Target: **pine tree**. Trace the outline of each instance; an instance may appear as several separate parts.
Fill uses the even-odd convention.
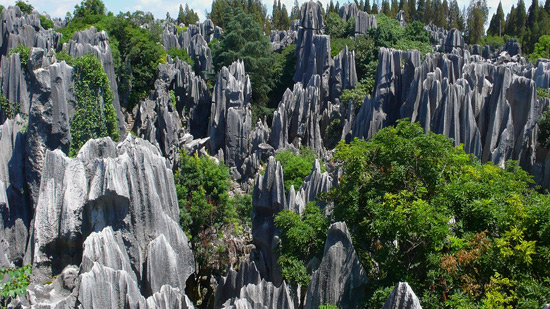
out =
[[[444,28],[446,25],[446,17],[441,0],[433,0],[433,19],[432,21],[436,26]]]
[[[293,20],[300,19],[300,8],[297,0],[295,0],[294,3],[293,7],[292,7],[290,19]]]
[[[538,0],[532,0],[531,7],[530,5],[528,16],[526,25],[528,29],[533,29],[538,21],[538,10],[539,12]]]
[[[382,3],[382,13],[389,17],[391,17],[391,10],[390,5],[388,1],[389,0],[383,0]]]
[[[410,10],[408,5],[409,5],[407,0],[404,0],[403,3],[403,7],[401,9],[403,10],[406,23],[408,24],[412,22],[411,18],[410,17]]]
[[[425,20],[424,19],[425,5],[425,0],[418,0],[417,5],[416,16],[416,20],[421,21]]]
[[[391,17],[396,17],[399,11],[399,7],[398,2],[397,0],[392,0],[391,7]]]
[[[409,12],[408,11],[409,18],[409,22],[412,22],[417,16],[417,11],[416,9],[417,5],[416,0],[407,0],[408,4]]]
[[[517,18],[516,9],[514,5],[513,4],[510,11],[507,16],[505,24],[505,32],[504,32],[506,35],[515,36],[516,28],[516,16]]]
[[[516,22],[515,33],[518,37],[522,37],[524,33],[527,19],[527,17],[525,5],[523,0],[518,1],[518,6],[516,9]]]
[[[544,7],[544,8],[548,15],[549,13],[550,15],[550,0],[546,0]]]
[[[359,10],[364,11],[365,9],[365,7],[364,0],[360,0],[359,6]]]
[[[484,33],[484,26],[487,20],[488,14],[488,9],[487,5],[486,0],[471,0],[468,8],[467,29],[467,39],[469,44],[479,44]]]
[[[182,6],[180,3],[178,16],[177,21],[177,23],[180,24],[184,23],[185,19],[184,11]]]
[[[365,2],[364,11],[370,14],[372,12],[371,9],[370,0],[365,0]]]
[[[281,29],[286,30],[290,28],[290,21],[288,13],[288,11],[285,4],[283,4],[281,9],[280,11],[280,15],[279,24],[281,28]]]
[[[455,28],[461,31],[464,29],[464,19],[462,13],[458,4],[457,0],[452,0],[451,5],[449,11],[449,24],[448,28],[450,29]]]
[[[443,28],[447,28],[448,27],[449,13],[449,5],[447,0],[443,0],[442,7],[442,14],[441,12],[443,24],[442,26]]]
[[[424,24],[430,24],[434,19],[434,15],[433,17],[434,12],[433,3],[432,4],[431,0],[425,0],[424,7],[424,11],[423,18],[422,20]]]
[[[379,8],[377,2],[377,0],[374,0],[374,2],[372,6],[371,13],[374,14],[378,14],[379,12]]]
[[[493,16],[490,22],[489,28],[488,28],[487,32],[489,35],[493,35],[502,36],[502,33],[505,28],[505,23],[503,10],[501,1],[499,4],[497,10]]]

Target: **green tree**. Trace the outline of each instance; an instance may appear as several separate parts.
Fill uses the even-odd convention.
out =
[[[288,210],[284,210],[278,213],[275,217],[275,225],[279,228],[281,241],[278,248],[280,255],[277,262],[280,267],[284,279],[290,283],[295,285],[300,284],[303,290],[306,289],[311,279],[311,273],[308,273],[306,265],[313,257],[322,258],[322,251],[324,246],[328,225],[328,220],[324,215],[322,211],[314,202],[310,202],[306,206],[303,217],[298,214]]]
[[[52,20],[47,18],[46,16],[42,15],[39,16],[40,20],[40,22],[41,26],[46,30],[55,28],[54,27],[54,24]]]
[[[382,9],[381,13],[387,15],[385,16],[391,17],[392,13],[390,6],[390,4],[388,0],[382,0]]]
[[[550,35],[545,35],[540,37],[534,48],[534,52],[529,55],[530,59],[534,62],[541,58],[550,58]]]
[[[71,122],[71,142],[70,155],[75,156],[83,145],[90,139],[110,136],[114,141],[118,141],[120,134],[115,110],[112,104],[112,92],[107,75],[104,71],[100,61],[93,54],[88,54],[73,60],[74,67],[76,103],[74,116]]]
[[[449,10],[449,17],[448,28],[450,29],[455,28],[459,30],[460,31],[464,30],[465,27],[464,22],[464,17],[462,13],[458,4],[457,0],[452,0],[451,3]]]
[[[442,135],[428,134],[417,124],[402,119],[396,126],[382,129],[369,142],[357,139],[350,144],[339,143],[332,160],[344,171],[338,186],[323,197],[334,204],[334,221],[346,221],[360,260],[371,278],[369,295],[379,295],[400,281],[407,281],[421,298],[424,307],[480,307],[484,306],[541,307],[550,295],[547,253],[550,245],[550,196],[537,193],[531,186],[533,180],[514,162],[510,162],[503,168],[490,164],[481,164],[478,159],[465,153],[461,146],[455,148],[452,141]]]
[[[481,39],[484,35],[484,26],[487,21],[488,15],[488,9],[487,5],[486,0],[471,0],[468,9],[467,27],[466,30],[467,34],[466,36],[468,43],[473,44],[477,44],[481,42]]]
[[[300,8],[297,0],[295,0],[291,12],[290,20],[295,20],[300,19]]]
[[[16,1],[15,5],[19,7],[23,13],[30,14],[32,14],[34,7],[30,4],[21,0],[17,0],[19,1]]]
[[[228,7],[226,14],[226,29],[223,34],[219,45],[214,49],[213,54],[214,61],[217,71],[223,66],[228,66],[235,61],[239,59],[244,62],[246,71],[250,76],[253,89],[253,93],[252,98],[254,103],[265,106],[268,101],[268,94],[274,86],[280,72],[275,72],[273,65],[276,57],[271,51],[271,44],[269,40],[263,33],[263,31],[259,23],[255,21],[253,14],[248,14],[239,8],[232,8]]]
[[[505,23],[504,14],[501,1],[499,4],[495,13],[491,19],[489,27],[487,31],[488,36],[489,35],[498,36],[502,36],[503,32],[505,28]]]
[[[306,147],[302,147],[299,154],[296,154],[291,151],[285,151],[278,153],[275,157],[276,160],[280,162],[283,169],[285,190],[287,195],[291,186],[294,186],[295,190],[298,191],[307,176],[311,173],[316,157],[314,151]],[[321,169],[325,169],[323,165]]]
[[[74,14],[73,12],[74,17],[84,17],[92,15],[105,15],[106,11],[106,9],[104,3],[100,0],[83,0],[80,5],[76,5],[75,7]]]

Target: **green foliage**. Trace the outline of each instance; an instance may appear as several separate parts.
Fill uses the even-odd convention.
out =
[[[212,159],[206,156],[199,157],[198,155],[188,156],[182,151],[180,155],[180,167],[175,171],[174,175],[180,211],[180,225],[189,237],[198,263],[201,268],[207,269],[205,274],[222,274],[229,262],[226,250],[228,248],[217,249],[215,243],[219,242],[224,233],[240,233],[244,226],[250,226],[252,211],[252,200],[250,195],[237,195],[233,198],[229,198],[230,179],[229,168],[222,163],[217,163]]]
[[[234,9],[242,10],[244,13],[253,15],[253,19],[258,23],[263,31],[268,34],[270,33],[270,23],[267,17],[267,9],[260,0],[213,0],[211,7],[211,12],[206,15],[212,20],[216,26],[221,26],[225,31],[228,26],[230,21],[236,16]]]
[[[352,89],[345,89],[340,97],[340,101],[345,104],[347,104],[351,101],[357,107],[361,106],[366,97],[371,94],[374,87],[375,80],[371,79],[366,80],[362,80],[356,84],[356,87]]]
[[[550,58],[550,35],[545,35],[540,37],[538,41],[535,45],[534,50],[529,56],[530,60],[534,62],[540,58]]]
[[[17,48],[12,48],[9,52],[10,56],[14,54],[19,53],[21,64],[24,68],[27,68],[30,55],[30,47],[27,47],[21,44],[16,47]]]
[[[433,51],[430,43],[429,42],[429,36],[426,30],[424,30],[420,22],[414,22],[403,29],[396,19],[392,19],[382,14],[377,14],[378,27],[376,28],[369,29],[369,34],[372,38],[376,47],[382,47],[399,49],[401,50],[416,49],[420,51],[424,54]]]
[[[353,18],[349,19],[347,22],[342,18],[335,12],[330,12],[327,17],[325,21],[325,33],[331,36],[331,40],[334,38],[347,38],[354,35],[355,29],[355,19]]]
[[[54,28],[54,22],[50,19],[43,15],[41,15],[39,16],[41,25],[45,30],[52,29]]]
[[[106,11],[106,9],[104,3],[100,0],[84,0],[79,4],[81,5],[75,5],[75,9],[73,14],[75,18],[81,18],[89,16],[98,15],[105,15]]]
[[[186,4],[185,9],[185,11],[180,3],[179,10],[177,21],[178,24],[193,25],[200,20],[197,13],[192,9],[190,9],[188,4]]]
[[[319,306],[318,309],[337,309],[339,308],[335,305],[326,303],[324,304]]]
[[[56,52],[55,55],[58,62],[64,61],[68,64],[72,66],[73,64],[73,57],[68,54],[62,51],[58,52]]]
[[[484,25],[486,24],[488,17],[488,9],[486,0],[471,0],[468,9],[468,15],[466,27],[466,35],[465,37],[469,44],[477,44],[481,42],[481,38],[484,34]]]
[[[353,39],[349,38],[331,38],[330,42],[331,50],[331,56],[333,57],[337,56],[340,52],[342,50],[343,50],[347,45],[349,50],[354,50],[355,48],[355,42]]]
[[[17,296],[26,294],[26,290],[30,282],[30,276],[32,273],[32,265],[26,265],[20,268],[8,268],[4,267],[0,268],[0,305],[3,307],[8,305],[8,300]]]
[[[274,0],[274,2],[272,12],[272,28],[275,29],[281,30],[285,30],[289,29],[290,25],[290,20],[289,18],[287,9],[285,4],[281,4],[280,0]]]
[[[17,0],[19,1],[16,1],[15,5],[19,7],[23,13],[30,14],[32,14],[32,12],[34,9],[34,7],[32,5],[25,2],[21,0]]]
[[[322,211],[314,202],[310,202],[306,206],[303,217],[298,214],[288,210],[284,210],[278,213],[275,217],[275,225],[279,228],[281,236],[281,241],[278,248],[281,254],[278,260],[278,264],[281,268],[283,276],[288,282],[306,287],[311,279],[311,274],[307,272],[306,264],[314,257],[320,258],[324,246],[328,224],[328,220],[324,215]]]
[[[15,117],[19,111],[19,104],[13,104],[4,96],[5,95],[0,93],[0,110],[3,111],[7,118],[11,119],[15,118]],[[14,105],[16,106],[11,106]]]
[[[93,26],[99,31],[104,30],[108,33],[118,85],[119,96],[123,106],[127,104],[130,109],[148,95],[149,91],[154,88],[159,63],[165,60],[166,52],[160,44],[160,34],[162,30],[158,24],[151,23],[149,29],[145,29],[140,26],[140,22],[148,19],[143,12],[137,11],[133,13],[121,13],[117,16],[96,14],[73,18],[68,26],[55,30],[63,35],[61,43],[69,42],[75,32],[87,29]]]
[[[107,75],[104,71],[100,61],[93,54],[87,54],[74,60],[75,89],[76,101],[75,112],[74,117],[71,122],[71,142],[70,155],[75,156],[86,141],[90,139],[110,136],[114,141],[118,141],[120,134],[118,127],[116,112],[112,103],[112,92]]]
[[[194,62],[184,48],[180,48],[172,47],[167,52],[167,54],[171,56],[174,60],[177,56],[178,59],[187,63],[191,66],[194,66]]]
[[[296,154],[290,150],[281,152],[276,155],[275,159],[280,162],[283,169],[284,178],[285,194],[289,192],[291,186],[294,185],[296,192],[300,188],[306,177],[311,173],[316,157],[314,151],[306,147],[302,147],[299,154]],[[321,169],[325,169],[323,165]]]
[[[489,45],[495,49],[495,50],[499,48],[505,44],[505,38],[503,37],[487,35],[481,39],[481,44],[484,45]]]
[[[400,281],[407,281],[421,298],[424,307],[441,307],[443,302],[450,307],[479,305],[519,307],[521,303],[541,307],[550,296],[544,285],[550,277],[547,255],[550,250],[550,196],[539,194],[531,188],[532,180],[516,163],[510,162],[503,168],[488,164],[482,164],[474,157],[465,153],[461,147],[454,147],[452,141],[441,135],[425,134],[420,126],[405,120],[382,130],[369,141],[357,140],[348,145],[341,143],[334,154],[334,161],[345,170],[338,186],[325,196],[327,200],[334,203],[334,220],[346,222],[354,241],[354,246],[370,277],[370,294],[382,293],[374,291],[393,286]]]
[[[296,45],[292,44],[282,49],[280,53],[274,53],[275,59],[274,67],[276,72],[280,72],[279,77],[275,81],[275,85],[272,89],[268,96],[271,102],[270,107],[280,102],[284,93],[288,88],[292,88],[294,84],[293,80],[293,76],[295,71],[295,67],[297,59],[295,53],[296,49]]]
[[[219,43],[213,51],[213,56],[216,70],[220,70],[224,66],[229,66],[235,61],[239,59],[244,62],[246,71],[249,74],[254,91],[252,95],[253,102],[265,106],[268,101],[268,94],[275,85],[275,82],[280,74],[280,68],[276,68],[272,65],[276,63],[277,57],[271,52],[271,44],[268,38],[263,33],[261,26],[255,19],[255,15],[245,13],[242,9],[228,7],[227,11],[232,13],[227,15],[225,20],[226,28]]]
[[[550,111],[546,111],[539,120],[538,124],[539,126],[538,142],[545,148],[550,149]],[[550,98],[550,94],[548,93],[548,89],[538,88],[537,91],[537,96],[539,99],[544,98]]]

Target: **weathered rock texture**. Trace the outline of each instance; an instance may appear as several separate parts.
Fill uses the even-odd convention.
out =
[[[422,309],[419,300],[412,290],[408,283],[404,282],[399,282],[393,290],[382,308],[383,309]]]
[[[356,18],[355,29],[355,33],[358,34],[367,34],[369,29],[373,28],[377,28],[377,20],[375,15],[369,15],[367,12],[359,11]]]
[[[208,44],[212,39],[220,39],[223,30],[219,27],[215,26],[211,20],[207,19],[202,23],[197,22],[195,25],[189,25],[186,31],[180,31],[175,24],[167,23],[165,24],[161,39],[163,46],[168,51],[170,48],[185,49],[186,51],[195,62],[194,69],[197,74],[202,73],[204,78],[208,72],[213,72],[212,54]]]
[[[357,308],[363,305],[365,292],[363,290],[364,286],[367,282],[366,273],[361,264],[353,247],[352,240],[346,225],[344,222],[338,222],[331,225],[328,232],[324,250],[323,258],[319,267],[314,273],[308,288],[304,308],[317,308],[325,303],[334,304],[341,308]]]
[[[289,309],[295,308],[289,288],[284,281],[280,287],[276,287],[273,283],[263,280],[258,284],[249,284],[243,287],[240,291],[239,297],[227,301],[223,306],[223,308],[266,308]]]
[[[84,145],[75,159],[69,159],[59,150],[47,152],[44,167],[39,199],[34,219],[33,236],[34,255],[33,266],[35,280],[45,279],[58,274],[68,265],[81,265],[79,301],[83,304],[95,306],[101,304],[113,307],[140,301],[139,295],[150,296],[156,293],[172,293],[164,288],[184,290],[186,281],[195,268],[193,255],[188,246],[188,240],[178,224],[179,214],[173,176],[167,161],[154,146],[147,142],[130,135],[118,145],[108,138],[91,140]]]
[[[123,115],[122,115],[114,66],[113,58],[109,42],[109,37],[105,31],[97,31],[92,25],[89,29],[77,32],[73,36],[72,40],[65,44],[63,49],[73,58],[80,57],[86,54],[93,54],[101,63],[104,70],[107,75],[110,82],[110,87],[113,93],[112,102],[116,112],[120,130],[124,138],[126,131],[126,126]]]
[[[278,52],[286,47],[296,43],[298,35],[297,31],[293,30],[271,30],[270,36],[270,40],[272,44],[272,47],[274,51]]]
[[[0,56],[7,56],[12,48],[22,45],[29,47],[38,47],[47,50],[52,49],[56,49],[62,35],[52,30],[44,30],[41,26],[38,12],[29,15],[22,12],[18,6],[10,6],[3,10],[0,16],[1,21],[0,26]]]
[[[224,160],[225,163],[231,168],[234,179],[240,179],[247,167],[243,166],[249,150],[249,139],[251,128],[252,115],[250,101],[252,90],[249,77],[245,72],[244,62],[240,61],[236,61],[228,68],[224,66],[218,75],[214,89],[211,108],[208,132],[210,139],[208,145],[208,149],[211,154],[223,154],[219,158]]]
[[[543,110],[542,100],[537,100],[536,94],[537,82],[543,87],[547,85],[548,66],[540,61],[537,67],[515,63],[500,64],[499,60],[487,61],[478,56],[469,56],[468,51],[463,52],[464,56],[457,54],[428,54],[421,64],[420,55],[417,51],[404,52],[386,49],[382,49],[379,55],[378,76],[373,97],[365,100],[358,114],[353,127],[353,135],[369,139],[380,129],[393,124],[400,118],[407,118],[422,125],[426,131],[431,131],[442,134],[454,139],[455,145],[463,144],[466,152],[475,154],[483,162],[492,162],[501,166],[508,160],[517,160],[524,169],[531,172],[540,180],[550,176],[542,173],[541,165],[545,163],[536,154],[539,147],[537,143],[537,123]]]

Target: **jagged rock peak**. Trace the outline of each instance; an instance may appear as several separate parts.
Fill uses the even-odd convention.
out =
[[[12,48],[22,45],[29,47],[38,47],[46,50],[55,49],[62,35],[52,30],[44,30],[41,26],[38,13],[26,14],[22,12],[18,6],[10,6],[3,10],[0,17],[0,56],[7,56]]]
[[[280,287],[276,287],[272,282],[268,282],[262,279],[262,281],[258,284],[248,284],[241,289],[239,297],[227,301],[223,306],[223,308],[232,308],[236,309],[241,308],[263,308],[286,309],[293,309],[295,306],[288,286],[284,281]]]
[[[422,309],[419,300],[409,285],[405,282],[399,282],[393,290],[385,303],[381,309]]]
[[[319,267],[313,274],[312,278],[307,291],[304,308],[317,308],[321,305],[327,303],[336,305],[340,308],[357,308],[364,304],[364,286],[367,282],[367,278],[366,273],[359,261],[358,257],[354,249],[350,234],[344,222],[338,222],[331,225],[328,231],[324,251],[323,258]]]
[[[33,228],[34,240],[33,276],[39,282],[59,273],[68,265],[82,265],[82,274],[87,280],[82,279],[81,292],[85,287],[102,286],[104,281],[124,279],[129,287],[136,277],[147,297],[162,290],[162,286],[167,284],[174,288],[185,289],[186,280],[195,268],[194,259],[187,238],[179,226],[179,211],[172,172],[166,159],[162,157],[158,149],[148,142],[129,135],[126,139],[117,145],[109,138],[90,140],[82,148],[76,158],[70,159],[58,150],[47,151]],[[81,293],[79,297],[85,297],[86,293]]]
[[[374,14],[370,15],[366,12],[362,11],[359,11],[356,18],[355,29],[355,33],[358,34],[367,34],[369,29],[373,28],[377,28],[377,20],[375,15]]]
[[[324,22],[323,17],[322,8],[318,2],[309,1],[302,4],[301,8],[300,21],[300,25],[303,29],[310,30],[318,30],[320,31],[324,29]]]
[[[357,18],[357,16],[360,10],[359,9],[355,3],[356,2],[354,2],[343,5],[339,10],[339,16],[345,20],[346,21],[347,21],[352,18]]]

